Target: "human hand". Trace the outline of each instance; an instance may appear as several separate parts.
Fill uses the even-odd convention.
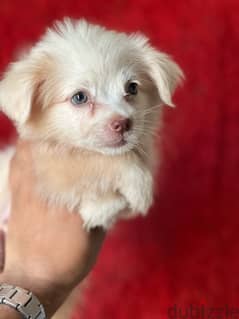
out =
[[[11,165],[10,181],[12,196],[12,206],[8,229],[5,252],[5,261],[4,270],[0,277],[1,282],[6,282],[17,285],[30,290],[37,295],[46,308],[47,312],[51,315],[64,300],[74,287],[86,276],[94,264],[104,238],[104,232],[100,229],[96,229],[89,232],[85,231],[82,227],[82,220],[79,214],[73,213],[69,213],[66,209],[55,207],[48,207],[48,205],[40,200],[34,190],[35,186],[35,179],[33,171],[30,145],[26,142],[19,142],[17,146],[17,151]],[[50,299],[54,296],[55,304],[54,310],[46,301]]]

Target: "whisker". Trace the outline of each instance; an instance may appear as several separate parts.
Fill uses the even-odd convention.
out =
[[[150,127],[144,127],[138,126],[134,126],[134,130],[138,132],[148,132],[146,133],[151,132],[153,133],[158,131]]]
[[[149,159],[149,154],[147,154],[145,150],[144,150],[142,145],[139,143],[138,142],[135,146],[138,151],[148,159]]]
[[[158,109],[162,106],[160,105],[156,105],[151,107],[145,106],[143,107],[146,108],[142,110],[138,110],[139,113],[149,112],[156,111],[154,112],[158,111]]]

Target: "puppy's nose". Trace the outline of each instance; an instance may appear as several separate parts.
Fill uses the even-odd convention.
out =
[[[130,130],[132,126],[132,122],[131,119],[127,118],[125,118],[119,117],[114,119],[110,122],[109,126],[111,130],[118,133],[122,133],[126,132]]]

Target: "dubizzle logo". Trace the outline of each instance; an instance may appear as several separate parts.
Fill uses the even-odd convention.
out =
[[[187,306],[183,307],[176,304],[172,305],[174,306],[168,308],[167,315],[168,315],[168,319],[239,319],[239,307],[235,307],[227,305],[222,306],[218,306],[212,307],[204,305],[190,304]]]

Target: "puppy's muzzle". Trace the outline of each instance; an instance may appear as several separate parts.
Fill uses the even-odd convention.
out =
[[[120,117],[119,117],[110,121],[109,126],[110,130],[115,133],[122,134],[131,130],[132,126],[132,120],[128,118]]]

